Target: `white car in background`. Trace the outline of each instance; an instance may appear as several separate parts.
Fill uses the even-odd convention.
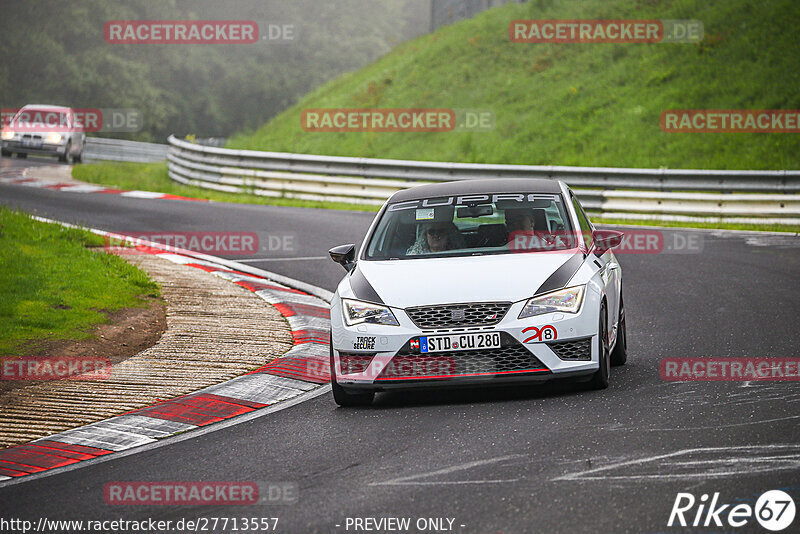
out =
[[[541,179],[489,179],[418,186],[395,193],[375,216],[356,260],[355,244],[331,248],[330,257],[349,271],[339,285],[331,304],[331,381],[335,402],[343,406],[370,404],[376,392],[396,389],[534,383],[562,377],[576,377],[599,389],[608,387],[610,366],[625,364],[627,353],[621,269],[611,249],[621,243],[622,233],[594,228],[572,191],[563,182]]]
[[[70,107],[47,105],[26,105],[18,111],[10,121],[5,121],[0,136],[0,148],[3,157],[9,157],[14,154],[21,158],[27,157],[28,154],[58,157],[59,161],[70,163],[80,163],[82,160],[86,136],[75,111]]]

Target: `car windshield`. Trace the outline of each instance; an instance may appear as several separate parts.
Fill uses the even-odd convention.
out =
[[[408,259],[427,257],[453,257],[498,254],[562,251],[577,248],[579,235],[573,235],[573,230],[561,196],[556,194],[508,193],[500,194],[472,195],[424,199],[390,204],[384,212],[367,245],[364,258],[369,260]]]
[[[12,125],[26,125],[33,126],[54,127],[65,126],[69,125],[70,119],[69,114],[60,110],[44,108],[22,108],[12,120]]]

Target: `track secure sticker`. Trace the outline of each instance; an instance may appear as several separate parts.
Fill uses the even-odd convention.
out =
[[[361,336],[356,338],[356,340],[353,344],[353,350],[375,350],[375,336]]]
[[[523,342],[525,343],[557,340],[557,331],[555,327],[551,325],[546,325],[540,328],[534,327],[528,327],[522,330],[522,334],[531,333]]]

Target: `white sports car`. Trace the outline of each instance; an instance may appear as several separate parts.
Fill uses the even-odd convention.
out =
[[[625,316],[622,295],[621,269],[611,249],[621,243],[622,233],[594,228],[571,189],[562,182],[544,179],[473,180],[418,186],[395,193],[375,216],[356,260],[355,244],[331,248],[330,257],[349,271],[339,285],[331,304],[331,383],[335,402],[343,406],[370,404],[376,391],[403,388],[469,386],[543,381],[568,376],[581,377],[596,389],[607,388],[611,365],[622,365],[626,359]]]

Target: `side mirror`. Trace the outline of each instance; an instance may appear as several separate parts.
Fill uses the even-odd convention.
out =
[[[343,266],[348,272],[352,270],[355,264],[355,244],[348,244],[346,245],[340,245],[329,250],[329,255],[333,261]]]
[[[595,248],[599,256],[600,255],[611,249],[620,245],[624,234],[620,232],[611,230],[594,230],[592,234],[595,242]]]

